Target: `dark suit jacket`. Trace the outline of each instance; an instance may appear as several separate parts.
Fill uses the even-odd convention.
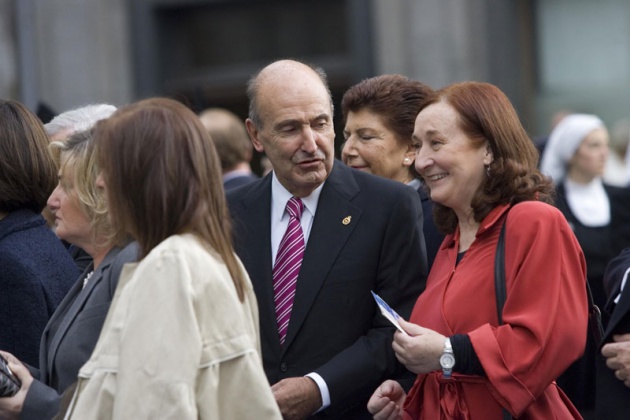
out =
[[[613,371],[606,366],[604,357],[599,353],[603,344],[611,342],[613,334],[625,334],[630,333],[630,285],[627,281],[618,304],[614,305],[613,300],[618,294],[621,280],[625,272],[630,266],[630,248],[626,248],[620,254],[609,263],[605,276],[608,281],[615,286],[606,306],[609,311],[613,309],[601,344],[598,348],[596,382],[596,418],[609,420],[622,419],[628,419],[630,415],[630,388],[626,387],[623,382],[616,378]]]
[[[444,239],[445,235],[439,232],[433,218],[433,210],[434,204],[427,193],[423,185],[418,188],[418,193],[421,200],[424,220],[423,227],[423,231],[426,245],[428,265],[429,271]]]
[[[223,184],[226,191],[242,186],[248,183],[259,179],[259,177],[252,173],[252,174],[236,176],[236,177],[226,180]]]
[[[122,268],[125,263],[137,261],[138,249],[135,242],[122,249],[115,247],[108,253],[83,289],[83,280],[92,269],[92,263],[79,278],[50,320],[41,338],[40,353],[40,370],[33,372],[36,379],[29,388],[21,415],[21,419],[43,420],[52,418],[58,411],[62,392],[76,381],[79,369],[89,358],[96,344],[115,291]]]
[[[38,364],[39,341],[47,322],[73,284],[80,273],[64,246],[46,224],[42,216],[30,210],[23,209],[12,212],[0,221],[0,349],[11,353],[24,362],[34,366]]]
[[[630,242],[630,189],[611,186],[604,184],[604,189],[609,198],[611,218],[610,222],[607,226],[594,228],[582,225],[573,213],[567,201],[564,183],[560,182],[556,187],[556,206],[565,216],[576,236],[584,253],[587,264],[587,275],[595,303],[600,307],[604,306],[606,299],[606,291],[602,282],[608,263],[620,253]]]
[[[365,405],[370,395],[384,379],[395,375],[398,365],[391,346],[394,329],[378,311],[370,291],[375,291],[404,317],[408,317],[418,295],[424,289],[427,269],[426,254],[422,230],[423,219],[419,196],[414,189],[400,183],[360,172],[335,161],[332,171],[322,189],[297,284],[297,289],[284,348],[279,343],[273,299],[270,220],[272,175],[227,193],[234,224],[236,249],[252,280],[259,305],[263,364],[271,385],[284,378],[300,376],[316,371],[325,380],[331,395],[331,407],[319,416],[349,419],[368,416]],[[341,223],[349,217],[350,224]]]

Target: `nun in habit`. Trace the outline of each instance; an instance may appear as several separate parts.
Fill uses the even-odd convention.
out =
[[[596,304],[603,310],[607,301],[606,290],[613,285],[604,286],[603,277],[608,262],[624,248],[630,246],[630,189],[611,186],[604,183],[603,176],[609,153],[609,134],[602,120],[596,116],[584,114],[571,114],[560,121],[551,133],[541,161],[541,171],[552,178],[556,186],[556,207],[563,213],[573,230],[583,250],[587,264],[587,278]],[[593,343],[590,334],[584,356],[577,361],[558,379],[558,383],[571,399],[574,404],[587,418],[594,408],[595,388],[595,359],[598,343]],[[603,318],[605,323],[608,318],[604,312]]]

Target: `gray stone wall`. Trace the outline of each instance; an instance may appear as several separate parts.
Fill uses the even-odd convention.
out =
[[[548,117],[557,109],[567,108],[596,113],[609,120],[626,115],[630,105],[627,93],[630,82],[630,26],[628,19],[630,8],[626,0],[602,0],[595,6],[588,0],[563,0],[532,2],[525,0],[352,0],[353,6],[360,7],[362,1],[371,3],[373,33],[366,47],[374,48],[374,73],[400,73],[420,80],[435,88],[461,80],[487,81],[496,84],[510,97],[529,131],[536,135],[545,131]],[[58,112],[90,102],[107,102],[120,105],[136,99],[142,83],[153,80],[153,69],[144,69],[137,76],[133,74],[132,36],[149,44],[156,42],[148,24],[140,19],[131,32],[130,11],[133,6],[163,3],[198,4],[206,0],[0,0],[0,96],[19,99],[32,109],[42,101]],[[156,51],[143,51],[136,41],[136,64],[141,62]],[[573,65],[573,57],[585,57],[587,65]],[[230,33],[224,37],[229,43]]]
[[[529,40],[533,39],[534,28],[531,24],[531,8],[526,0],[497,1],[497,0],[372,0],[374,7],[376,73],[400,73],[421,81],[434,88],[439,88],[455,82],[471,80],[493,83],[503,90],[520,113],[526,125],[532,120],[534,92],[533,86],[535,62]]]
[[[22,91],[23,101],[32,107],[34,102],[42,101],[58,112],[89,103],[104,102],[120,105],[129,102],[132,98],[130,43],[125,0],[20,0],[17,18],[20,30],[19,55],[21,61],[28,60],[31,71],[20,71],[20,77],[24,87]]]
[[[419,80],[436,88],[461,80],[484,80],[488,78],[486,55],[486,44],[483,31],[478,30],[484,22],[483,7],[478,7],[485,1],[473,0],[466,1],[452,0],[373,0],[375,12],[376,50],[377,73],[401,73]]]

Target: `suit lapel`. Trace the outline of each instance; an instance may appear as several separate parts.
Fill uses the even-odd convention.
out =
[[[271,256],[271,230],[270,226],[271,214],[271,173],[260,182],[262,187],[253,189],[241,199],[245,214],[233,223],[240,225],[238,231],[242,233],[242,237],[237,237],[236,242],[248,241],[241,244],[239,254],[245,266],[255,277],[250,277],[257,295],[261,333],[263,339],[267,341],[272,352],[279,356],[280,352],[280,346],[275,317],[275,307],[273,295],[272,265]]]
[[[67,312],[62,313],[64,317],[55,334],[48,350],[47,372],[53,372],[53,367],[56,354],[60,344],[74,321],[90,296],[96,287],[102,281],[104,271],[109,267],[118,252],[111,252],[117,249],[115,248],[108,252],[97,270],[96,269],[84,289],[83,286],[83,280],[92,269],[93,265],[91,263],[71,290],[76,291],[76,298],[72,299],[68,302],[70,306]]]
[[[604,337],[604,342],[608,341],[609,335],[610,337],[618,324],[630,311],[630,290],[626,290],[626,292],[622,294],[618,304],[617,304],[609,321]],[[614,299],[619,292],[618,288],[612,295],[610,299]],[[627,283],[623,289],[630,287],[630,284]]]
[[[288,348],[304,322],[319,291],[324,284],[328,273],[357,225],[363,211],[352,204],[351,200],[360,190],[349,168],[345,167],[342,163],[335,161],[331,174],[324,185],[319,199],[315,216],[306,247],[303,261],[298,279],[296,293],[286,338],[284,349]]]
[[[48,344],[48,339],[51,332],[50,330],[51,326],[56,324],[59,317],[63,317],[69,310],[68,308],[72,305],[82,288],[82,283],[81,279],[90,271],[92,270],[92,264],[90,264],[84,273],[79,278],[68,292],[49,320],[44,330],[40,344],[40,355],[39,359],[40,381],[44,383],[48,383],[48,372],[51,372],[52,362],[52,355],[56,350],[59,341],[56,334],[49,348]],[[59,332],[59,327],[56,331]]]

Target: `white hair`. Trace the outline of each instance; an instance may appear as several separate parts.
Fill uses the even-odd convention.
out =
[[[44,126],[48,135],[52,136],[64,130],[69,130],[69,134],[91,129],[97,121],[108,118],[116,111],[117,107],[107,104],[91,104],[81,107],[66,111],[56,116]]]

